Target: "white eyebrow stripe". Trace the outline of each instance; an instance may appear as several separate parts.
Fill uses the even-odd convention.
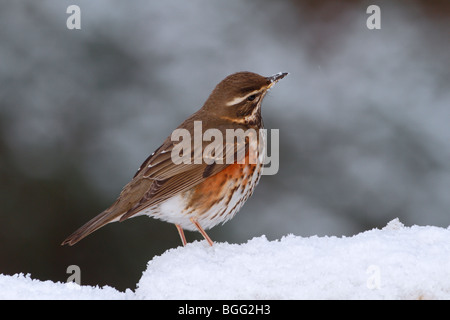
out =
[[[230,101],[226,103],[226,106],[232,106],[237,104],[240,103],[246,99],[250,96],[254,94],[260,93],[261,90],[255,90],[242,97],[237,97]]]

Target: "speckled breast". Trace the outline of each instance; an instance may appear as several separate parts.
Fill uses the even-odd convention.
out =
[[[193,188],[178,195],[161,204],[154,212],[153,216],[162,220],[179,225],[184,229],[189,230],[197,230],[189,219],[193,217],[197,220],[204,229],[209,229],[220,223],[224,223],[233,217],[252,194],[261,176],[265,152],[263,142],[258,149],[258,143],[250,143],[249,150],[242,165],[237,163],[230,165],[223,170],[207,179]],[[264,135],[260,134],[260,139],[264,139]]]

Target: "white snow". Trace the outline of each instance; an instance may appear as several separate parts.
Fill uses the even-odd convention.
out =
[[[217,243],[210,248],[205,241],[192,243],[184,247],[171,249],[150,261],[134,291],[120,292],[110,287],[103,288],[36,280],[27,275],[0,275],[0,299],[450,299],[450,229],[431,226],[418,226],[406,227],[397,218],[382,229],[374,229],[349,237],[302,237],[290,235],[275,241],[269,241],[263,236],[251,240],[244,244]]]
[[[14,300],[33,300],[38,299],[47,300],[51,299],[66,300],[74,299],[91,300],[100,300],[109,299],[107,300],[125,299],[132,296],[132,292],[128,290],[124,293],[120,292],[113,288],[106,286],[102,288],[89,286],[80,286],[74,283],[66,283],[47,281],[42,281],[31,278],[29,274],[16,274],[12,276],[4,275],[0,274],[0,299],[3,300],[9,299]]]

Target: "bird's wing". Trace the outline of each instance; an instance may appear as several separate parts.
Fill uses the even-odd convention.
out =
[[[126,199],[130,199],[127,203],[134,202],[133,206],[120,217],[120,221],[127,219],[145,209],[161,203],[173,196],[181,192],[188,190],[202,182],[209,177],[214,175],[226,168],[230,163],[230,154],[232,154],[234,162],[241,161],[245,156],[248,151],[248,140],[243,141],[238,139],[232,142],[224,142],[222,146],[222,151],[217,154],[212,153],[211,159],[207,163],[201,159],[201,163],[195,163],[198,155],[202,156],[208,144],[204,142],[201,146],[197,146],[192,142],[193,148],[188,163],[183,163],[175,164],[171,157],[172,152],[176,146],[169,138],[165,142],[154,154],[145,161],[136,174],[134,178],[123,190],[119,198]],[[137,202],[135,196],[139,195],[140,199]],[[147,181],[152,181],[150,188]]]

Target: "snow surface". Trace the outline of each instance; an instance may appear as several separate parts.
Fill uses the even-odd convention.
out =
[[[302,237],[291,235],[275,241],[269,241],[263,236],[251,240],[244,244],[217,243],[210,248],[205,241],[193,243],[170,250],[150,261],[134,291],[120,292],[110,287],[95,287],[35,280],[28,275],[0,275],[0,299],[450,299],[450,229],[430,226],[418,226],[406,227],[395,218],[382,229],[375,229],[350,237]]]

